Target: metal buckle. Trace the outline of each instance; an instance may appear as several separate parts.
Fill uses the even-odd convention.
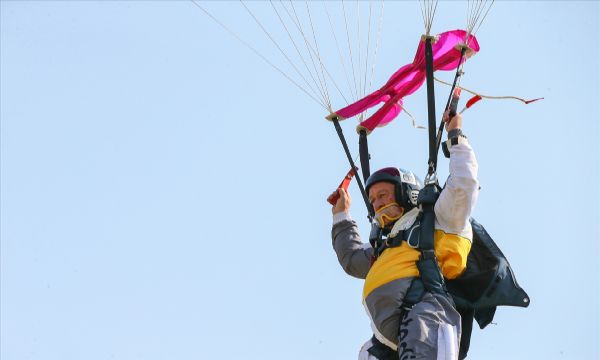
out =
[[[436,184],[438,183],[437,174],[438,173],[434,172],[430,174],[429,173],[427,174],[424,181],[424,185]]]

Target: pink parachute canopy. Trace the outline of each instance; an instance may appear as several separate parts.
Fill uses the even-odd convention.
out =
[[[395,118],[402,110],[402,99],[413,93],[422,85],[426,78],[425,63],[425,42],[423,38],[419,45],[413,62],[402,67],[393,74],[385,85],[371,94],[331,114],[328,118],[336,117],[343,119],[352,117],[382,102],[385,104],[371,116],[360,124],[358,128],[363,128],[370,132],[376,127],[385,126]],[[456,69],[460,64],[461,50],[465,43],[469,45],[464,57],[462,62],[479,51],[480,47],[475,37],[470,34],[467,40],[467,33],[462,30],[453,30],[437,35],[432,44],[434,70],[449,70]]]

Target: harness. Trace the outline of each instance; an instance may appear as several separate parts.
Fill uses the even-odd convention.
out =
[[[370,237],[370,241],[374,251],[374,261],[387,249],[400,246],[405,240],[409,246],[420,251],[421,255],[415,263],[421,276],[414,279],[405,296],[401,307],[401,311],[410,311],[414,305],[422,299],[425,291],[449,297],[441,271],[434,252],[434,232],[435,220],[434,205],[441,191],[437,184],[423,188],[419,193],[418,202],[421,208],[413,223],[408,228],[400,230],[392,236],[384,236],[383,232],[378,226],[373,225]]]

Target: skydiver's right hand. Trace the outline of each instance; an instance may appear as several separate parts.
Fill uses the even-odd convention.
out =
[[[336,203],[332,208],[332,212],[334,215],[341,212],[349,212],[351,204],[351,198],[348,192],[342,188],[338,188],[337,191],[339,197]],[[331,194],[335,196],[335,192]]]
[[[462,127],[462,115],[458,112],[454,117],[450,118],[449,114],[449,110],[443,114],[443,119],[442,119],[445,123],[446,130],[449,132],[450,131]]]

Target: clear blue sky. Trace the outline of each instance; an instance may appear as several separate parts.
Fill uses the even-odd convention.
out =
[[[1,1],[1,360],[136,359],[353,359],[371,331],[361,303],[361,281],[347,277],[338,265],[330,241],[330,206],[324,201],[349,168],[332,125],[323,119],[325,111],[188,1]],[[599,1],[498,2],[477,34],[482,49],[467,65],[462,85],[488,94],[546,98],[528,106],[510,101],[483,101],[464,114],[464,128],[478,156],[482,191],[474,215],[498,241],[532,300],[530,308],[500,308],[488,329],[474,329],[470,359],[599,359],[599,176]],[[397,68],[411,61],[423,29],[420,7],[414,2],[387,2],[374,82],[381,85]],[[423,175],[426,170],[426,132],[412,128],[408,119],[403,116],[370,136],[373,168],[398,165]],[[203,4],[278,66],[286,63],[237,2]],[[436,33],[465,26],[466,3],[441,2],[431,31]],[[420,123],[425,124],[425,93],[421,89],[405,102]],[[354,183],[354,215],[367,236],[367,220]],[[274,29],[277,21],[265,4],[248,4]],[[357,150],[353,119],[342,123],[354,154]],[[449,89],[437,87],[439,109]],[[447,175],[447,160],[440,160],[442,178]],[[333,97],[334,108],[346,105]],[[327,33],[328,23],[316,24]]]

